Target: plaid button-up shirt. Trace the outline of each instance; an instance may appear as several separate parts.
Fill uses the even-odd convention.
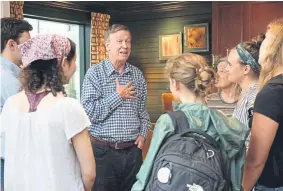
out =
[[[146,109],[147,91],[147,85],[142,73],[139,69],[127,63],[125,64],[124,73],[122,76],[117,72],[115,70],[109,59],[106,59],[98,64],[91,66],[87,72],[83,83],[81,101],[84,108],[89,117],[92,124],[89,128],[89,131],[92,136],[105,141],[114,142],[122,142],[135,140],[138,135],[142,135],[146,138],[149,129],[151,125],[148,113]],[[137,99],[123,99],[116,91],[116,79],[119,79],[121,85],[124,85],[131,81],[136,88],[136,95]]]

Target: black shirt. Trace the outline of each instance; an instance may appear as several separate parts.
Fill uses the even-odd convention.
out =
[[[269,155],[262,173],[258,181],[259,184],[268,187],[272,188],[283,187],[283,74],[272,78],[281,79],[282,84],[275,84],[267,83],[263,88],[258,94],[256,98],[254,107],[254,111],[263,115],[277,122],[279,125],[274,141],[271,147]]]

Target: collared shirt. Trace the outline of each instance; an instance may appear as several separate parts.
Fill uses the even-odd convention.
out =
[[[147,85],[142,73],[139,69],[127,63],[125,65],[123,76],[116,72],[112,64],[108,58],[98,64],[91,66],[86,75],[83,83],[81,101],[89,117],[92,124],[89,129],[91,135],[99,139],[111,142],[122,142],[135,140],[138,135],[142,135],[146,138],[149,129],[151,125],[148,113],[146,109],[147,93]],[[136,87],[136,99],[123,99],[116,91],[116,80],[118,78],[121,85],[126,85],[129,81]]]
[[[1,61],[0,68],[0,83],[1,87],[0,102],[0,110],[2,113],[2,109],[6,101],[9,97],[18,93],[20,86],[19,75],[21,70],[17,65],[10,61],[5,58],[1,57],[0,56]],[[5,154],[5,144],[4,146],[5,141],[4,134],[3,136],[1,132],[1,158],[4,158]]]
[[[1,112],[5,102],[11,95],[16,95],[14,94],[18,93],[20,86],[19,76],[21,69],[15,64],[5,58],[1,57],[0,56],[1,62],[0,69],[1,79],[0,77],[1,90],[1,98],[0,100]]]

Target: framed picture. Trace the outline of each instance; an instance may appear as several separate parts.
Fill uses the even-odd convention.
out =
[[[203,23],[199,24],[193,24],[184,26],[184,52],[204,52],[209,51],[209,27],[208,23]]]
[[[159,37],[159,60],[167,60],[172,57],[177,56],[182,54],[182,34],[180,31],[180,33],[161,35]]]

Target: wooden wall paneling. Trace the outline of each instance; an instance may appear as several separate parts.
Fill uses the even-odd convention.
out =
[[[214,40],[214,44],[212,45],[217,47],[214,53],[218,55],[221,54],[222,56],[226,56],[227,50],[227,49],[231,49],[233,47],[239,42],[243,40],[244,26],[244,19],[243,15],[244,11],[244,4],[242,3],[234,3],[226,4],[228,3],[217,2],[217,3],[214,7],[214,11],[216,11],[216,13],[214,13],[215,18],[213,18],[213,23],[217,23],[215,27],[214,25],[213,31],[214,29],[213,34],[217,36],[213,36]]]
[[[249,2],[243,2],[243,7],[244,5],[243,10],[244,10],[242,14],[243,18],[243,36],[242,41],[245,41],[250,40],[250,36],[249,32],[250,26],[251,25],[249,17],[250,15],[250,9],[248,3]],[[238,44],[240,42],[239,40]]]
[[[213,44],[212,46],[213,54],[226,54],[226,49],[235,46],[238,42],[249,40],[253,37],[257,36],[261,32],[265,33],[268,23],[277,18],[283,17],[283,2],[274,1],[270,2],[212,2],[212,25]]]
[[[283,18],[283,2],[250,2],[249,5],[249,12],[250,10],[249,18],[250,22],[249,33],[249,39],[253,37],[258,35],[260,32],[265,33],[266,31],[267,25],[273,20],[277,18]]]
[[[212,34],[212,54],[216,55],[219,54],[219,50],[218,37],[219,36],[218,23],[219,18],[218,17],[218,10],[219,2],[215,1],[216,2],[212,2],[212,28],[211,26]]]
[[[176,8],[171,7],[170,10],[155,10],[151,9],[150,3],[154,2],[152,1],[147,1],[148,5],[147,10],[146,10],[142,12],[136,12],[133,10],[126,11],[122,11],[122,12],[117,10],[113,11],[114,10],[109,10],[110,15],[111,14],[113,23],[114,22],[127,21],[132,21],[134,22],[142,20],[152,20],[160,18],[174,18],[186,16],[195,15],[211,14],[211,2],[192,2],[187,1],[179,2],[174,2],[177,3],[187,3],[187,5],[176,9]],[[129,14],[131,15],[129,18]]]

